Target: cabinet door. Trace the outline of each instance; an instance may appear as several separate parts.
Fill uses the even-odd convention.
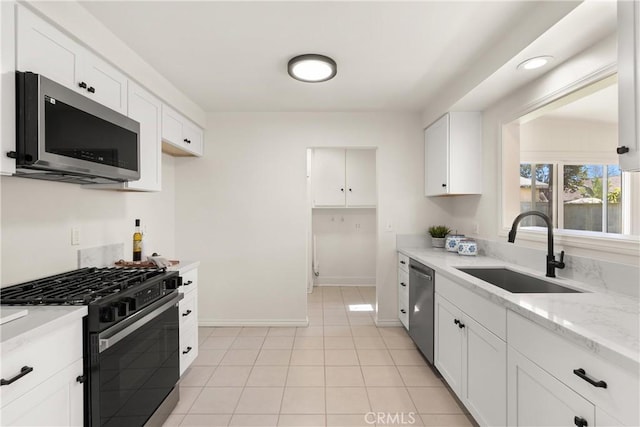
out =
[[[460,397],[462,393],[462,333],[455,321],[461,319],[461,312],[453,305],[436,293],[435,298],[435,334],[434,363],[453,391]]]
[[[425,131],[425,195],[429,196],[447,194],[449,191],[448,173],[449,163],[448,152],[449,130],[449,115],[447,114],[428,127]]]
[[[162,178],[161,171],[162,158],[161,145],[161,113],[162,103],[157,99],[137,85],[131,82],[129,89],[128,99],[129,107],[129,117],[140,123],[140,166],[141,178],[136,181],[130,182],[125,185],[130,189],[153,191],[160,191]]]
[[[17,10],[16,66],[18,71],[29,71],[40,74],[65,86],[84,94],[79,87],[82,50],[79,45],[48,23],[44,21],[25,8],[18,5]]]
[[[409,327],[409,275],[404,269],[398,268],[398,301],[399,319],[406,329],[410,328]]]
[[[162,112],[162,139],[178,147],[181,147],[183,140],[182,134],[183,134],[181,117],[174,111],[165,105],[163,105]]]
[[[594,426],[595,410],[593,405],[517,351],[508,346],[508,426],[574,426],[575,417],[584,419],[587,426]]]
[[[180,301],[179,305],[180,321],[180,374],[181,376],[193,362],[198,354],[198,324],[197,319],[198,313],[197,306],[198,302],[197,297],[197,287],[185,293],[184,299]]]
[[[7,426],[81,426],[83,422],[83,385],[75,379],[83,374],[83,367],[82,358],[70,365],[9,404],[2,407],[1,413],[0,425]]]
[[[347,207],[375,207],[376,203],[376,150],[370,149],[346,149],[346,203]]]
[[[82,58],[83,62],[82,71],[82,79],[88,87],[82,93],[95,101],[123,114],[127,115],[127,84],[128,80],[126,76],[109,64],[88,51],[84,51],[86,52]]]
[[[16,6],[14,2],[10,1],[0,1],[0,119],[0,174],[5,175],[11,175],[15,173],[15,159],[8,157],[7,153],[16,150],[16,121],[15,112],[16,108],[15,103],[15,58],[15,12]]]
[[[624,170],[635,171],[640,170],[640,44],[640,4],[636,1],[619,1],[617,5],[618,15],[618,71],[619,103],[619,145],[629,150],[619,155],[620,166]]]
[[[185,144],[184,146],[186,150],[192,153],[197,156],[201,156],[203,153],[203,131],[195,126],[187,122],[183,123],[183,137],[182,139]]]
[[[475,321],[467,316],[465,316],[463,329],[466,336],[464,353],[466,361],[463,365],[464,375],[464,389],[462,401],[480,425],[501,426],[506,425],[507,412],[506,403],[507,399],[506,392],[507,387],[506,380],[506,363],[507,351],[505,342]]]
[[[314,206],[319,207],[345,207],[345,149],[323,148],[314,149],[311,174],[314,200]]]

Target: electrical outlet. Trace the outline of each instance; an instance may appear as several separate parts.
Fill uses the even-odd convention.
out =
[[[80,229],[77,227],[72,227],[71,232],[71,245],[79,245],[80,243]]]
[[[480,229],[479,224],[478,222],[474,222],[472,225],[473,231],[474,234],[478,235],[480,233]]]

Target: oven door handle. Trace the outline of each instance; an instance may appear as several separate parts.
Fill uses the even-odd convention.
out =
[[[153,310],[128,326],[110,335],[108,330],[102,333],[98,336],[99,342],[99,354],[111,347],[149,322],[161,314],[168,309],[175,305],[184,297],[183,294],[178,293],[169,300],[163,303]]]

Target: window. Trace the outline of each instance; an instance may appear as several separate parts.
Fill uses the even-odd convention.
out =
[[[621,234],[629,234],[625,226],[631,222],[622,220],[630,210],[622,208],[629,197],[627,189],[623,184],[623,174],[617,164],[575,164],[558,162],[542,163],[520,163],[520,212],[532,210],[544,213],[550,217],[555,227],[559,229],[588,231]],[[543,221],[536,217],[527,217],[522,222],[522,226],[544,226]],[[562,174],[558,175],[559,170]]]

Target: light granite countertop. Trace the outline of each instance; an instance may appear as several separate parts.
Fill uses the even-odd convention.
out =
[[[544,294],[514,294],[457,270],[457,267],[507,267],[512,270],[544,278],[544,265],[538,271],[484,256],[470,257],[444,251],[443,249],[399,248],[399,252],[436,270],[436,274],[441,274],[470,290],[519,314],[618,365],[636,373],[640,370],[640,299],[605,291],[576,281],[561,278],[545,279],[561,285],[585,291],[584,293]]]
[[[1,306],[0,311],[20,309],[27,309],[29,313],[25,316],[8,322],[0,326],[0,340],[3,353],[12,351],[21,345],[26,340],[58,330],[63,325],[76,321],[87,315],[88,311],[86,306]]]

